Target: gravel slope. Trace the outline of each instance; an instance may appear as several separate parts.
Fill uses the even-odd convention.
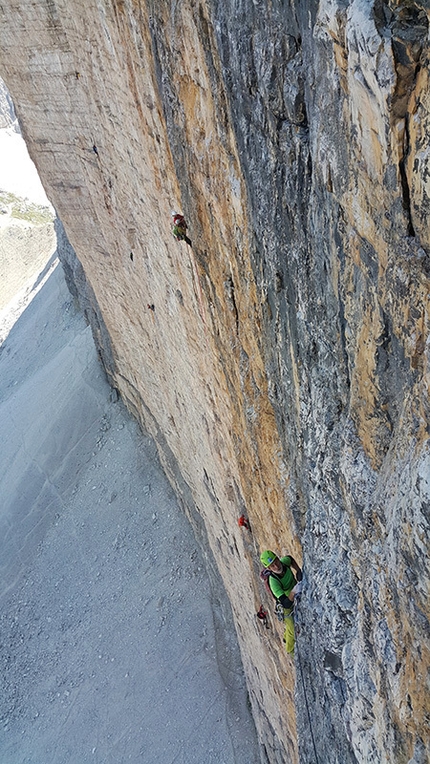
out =
[[[249,712],[235,634],[218,633],[214,624],[210,589],[193,535],[159,466],[152,440],[142,435],[120,401],[114,401],[99,364],[90,333],[65,286],[61,267],[57,267],[17,321],[0,351],[0,428],[3,433],[0,526],[0,631],[0,763],[5,764],[120,764],[124,762],[159,764],[257,764],[259,758],[254,726]]]

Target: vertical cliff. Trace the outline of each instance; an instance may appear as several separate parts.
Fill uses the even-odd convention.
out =
[[[85,287],[101,352],[114,385],[157,442],[166,471],[214,559],[232,606],[264,759],[274,763],[424,762],[429,709],[427,674],[429,659],[428,625],[429,379],[429,165],[428,4],[406,0],[306,0],[252,0],[105,0],[45,0],[24,4],[12,0],[0,8],[0,72],[12,94],[28,147],[84,271]],[[276,621],[264,632],[254,615],[265,595],[258,582],[258,551],[267,546],[290,552],[305,564],[306,587],[297,616],[300,630],[294,664],[284,652]],[[186,213],[193,247],[175,242],[168,229],[171,208]],[[252,534],[239,528],[236,520],[243,511],[251,518]]]

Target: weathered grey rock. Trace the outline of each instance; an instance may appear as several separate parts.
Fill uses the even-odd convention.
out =
[[[428,628],[429,380],[429,169],[428,7],[425,3],[327,0],[292,3],[285,1],[107,2],[102,7],[93,0],[21,6],[14,0],[0,9],[0,62],[14,99],[28,145],[95,295],[89,299],[104,333],[100,346],[109,348],[107,365],[124,400],[155,436],[166,471],[190,515],[199,517],[231,602],[264,756],[271,762],[402,764],[426,756],[429,698],[426,682],[429,654]],[[285,656],[276,622],[264,633],[254,615],[264,597],[258,578],[258,552],[267,545],[304,559],[306,583],[298,614],[300,629],[295,665]],[[183,209],[189,222],[193,249],[170,238],[170,209]],[[252,535],[239,528],[236,518],[244,511],[251,518]]]
[[[0,312],[2,312],[15,295],[32,281],[36,281],[39,274],[55,251],[55,235],[53,222],[40,225],[35,225],[27,221],[13,220],[5,213],[0,219]]]

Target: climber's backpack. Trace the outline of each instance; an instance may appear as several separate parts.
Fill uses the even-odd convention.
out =
[[[269,580],[270,574],[271,576],[271,571],[266,568],[260,571],[260,577],[263,582],[268,593],[273,597],[274,597],[274,595],[270,587]]]

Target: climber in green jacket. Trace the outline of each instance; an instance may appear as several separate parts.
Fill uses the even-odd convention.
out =
[[[285,627],[284,640],[287,652],[293,655],[295,640],[294,623],[292,615],[294,602],[294,598],[301,593],[302,585],[302,572],[298,564],[291,555],[282,557],[278,557],[275,553],[270,550],[266,550],[261,554],[260,559],[262,563],[269,572],[268,581],[271,592],[284,609],[284,619]]]

